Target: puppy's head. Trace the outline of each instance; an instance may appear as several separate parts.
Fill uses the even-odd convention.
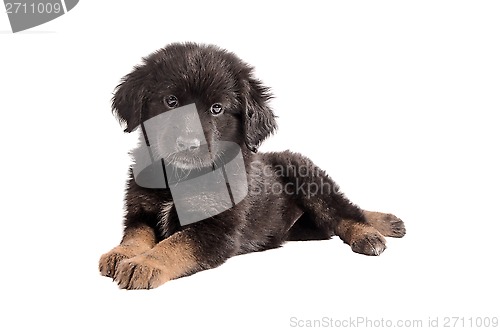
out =
[[[112,102],[113,109],[120,121],[125,124],[125,132],[130,132],[146,121],[153,122],[163,113],[176,111],[182,113],[183,109],[196,109],[196,115],[174,116],[176,123],[170,123],[163,128],[157,129],[152,137],[147,137],[154,151],[160,156],[178,167],[184,168],[207,167],[222,153],[219,142],[224,141],[234,142],[242,148],[255,152],[257,148],[276,128],[275,118],[268,104],[271,95],[268,88],[252,76],[252,68],[233,54],[214,46],[187,43],[169,45],[143,59],[143,63],[123,78],[121,84],[117,86]],[[175,139],[165,139],[166,135],[171,135],[175,129]]]

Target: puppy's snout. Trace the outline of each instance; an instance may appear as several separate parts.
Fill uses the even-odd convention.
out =
[[[178,151],[187,150],[193,152],[198,150],[200,146],[200,140],[196,138],[177,137],[176,142],[176,147]]]

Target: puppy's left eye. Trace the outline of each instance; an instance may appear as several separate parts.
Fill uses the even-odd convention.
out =
[[[210,111],[212,114],[212,115],[216,116],[222,114],[223,112],[223,108],[221,104],[220,103],[216,103],[211,106]]]
[[[178,101],[177,97],[173,95],[170,95],[163,98],[163,100],[164,104],[169,108],[173,108],[177,107],[179,102]]]

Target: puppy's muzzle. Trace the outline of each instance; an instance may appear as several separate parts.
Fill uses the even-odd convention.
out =
[[[177,152],[186,150],[191,152],[195,152],[199,150],[200,146],[200,140],[196,138],[192,138],[184,137],[181,136],[176,139],[176,144],[175,148]]]

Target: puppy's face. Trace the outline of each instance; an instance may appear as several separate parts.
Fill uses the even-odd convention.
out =
[[[187,169],[209,167],[224,154],[223,142],[234,142],[243,149],[255,150],[265,138],[273,132],[276,127],[274,116],[267,103],[271,96],[266,88],[257,80],[252,77],[252,69],[233,54],[212,46],[192,44],[172,44],[145,58],[143,64],[124,77],[113,98],[113,108],[120,120],[126,123],[126,131],[130,132],[144,123],[153,123],[154,130],[148,130],[147,139],[155,156],[176,167]],[[168,121],[161,120],[168,117]]]
[[[224,154],[224,147],[220,142],[227,141],[242,145],[244,141],[242,133],[243,129],[241,106],[237,88],[238,81],[232,72],[217,65],[202,69],[200,66],[193,65],[189,66],[184,63],[174,59],[175,65],[166,70],[170,73],[159,79],[162,83],[150,94],[147,106],[143,110],[144,119],[150,119],[154,128],[148,135],[149,142],[155,156],[176,167],[187,169],[209,167]],[[169,116],[157,116],[165,113]],[[162,121],[162,117],[168,120]]]

